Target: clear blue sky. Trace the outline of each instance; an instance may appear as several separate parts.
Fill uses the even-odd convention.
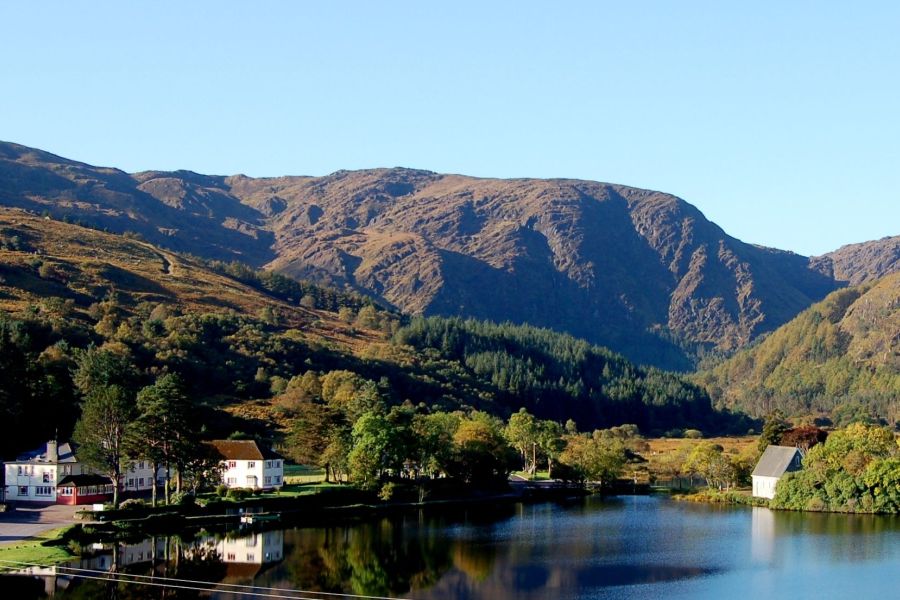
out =
[[[482,176],[579,177],[662,190],[684,197],[732,234],[744,240],[808,254],[900,232],[900,7],[897,2],[499,2],[247,2],[30,2],[0,3],[0,139],[36,146],[77,160],[129,170],[184,168],[206,173],[262,175],[325,174],[336,170],[398,165]]]

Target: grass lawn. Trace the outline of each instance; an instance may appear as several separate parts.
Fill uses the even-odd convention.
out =
[[[516,475],[528,480],[535,481],[545,481],[550,479],[549,476],[548,471],[537,470],[533,478],[531,477],[529,472],[525,471],[514,471],[511,475]]]
[[[19,541],[0,544],[0,567],[16,568],[3,561],[8,561],[40,564],[43,565],[62,562],[74,558],[64,546],[52,545],[46,546],[42,543],[56,539],[72,526],[65,526],[60,528],[46,531],[34,537]]]
[[[284,464],[284,480],[287,485],[298,484],[303,484],[324,482],[325,478],[325,471],[317,467],[303,465],[289,464]]]

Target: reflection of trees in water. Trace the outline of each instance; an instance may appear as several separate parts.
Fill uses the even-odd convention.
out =
[[[293,586],[301,589],[374,595],[402,594],[431,585],[453,566],[450,542],[437,529],[421,529],[401,518],[386,518],[373,522],[352,526],[312,530],[298,530],[287,533],[287,543],[294,546],[287,554],[285,563]]]
[[[886,556],[892,546],[892,536],[888,533],[900,533],[900,517],[885,515],[870,515],[781,511],[774,511],[774,537],[779,538],[795,538],[801,540],[804,547],[802,551],[813,556],[821,556],[832,561],[863,561],[876,559]],[[818,539],[822,535],[830,538],[827,544],[820,543]]]

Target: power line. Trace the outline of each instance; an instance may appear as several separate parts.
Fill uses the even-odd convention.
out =
[[[281,588],[212,582],[208,581],[153,576],[71,567],[60,565],[48,565],[0,559],[0,563],[5,563],[7,569],[24,567],[53,568],[65,571],[61,574],[77,578],[162,587],[198,591],[211,591],[237,595],[241,594],[265,598],[303,600],[322,600],[320,596],[340,597],[367,600],[403,600],[394,597],[390,597]],[[193,585],[178,585],[154,581],[141,581],[162,579],[180,584],[195,584]],[[312,594],[318,597],[290,595],[282,594]],[[220,589],[222,588],[239,588],[237,589]],[[198,585],[211,587],[195,587]],[[92,575],[85,575],[81,573],[88,573]]]

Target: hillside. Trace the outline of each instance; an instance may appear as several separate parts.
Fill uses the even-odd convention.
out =
[[[710,371],[699,374],[695,379],[706,387],[717,404],[761,416],[778,407],[788,415],[818,414],[830,417],[838,423],[861,417],[886,419],[891,425],[900,421],[900,272],[876,281],[837,291],[805,311],[752,348],[746,349]]]
[[[710,350],[728,353],[775,328],[840,285],[831,276],[811,267],[810,259],[792,253],[754,246],[730,237],[693,206],[672,195],[616,185],[577,180],[483,179],[403,169],[341,171],[325,177],[262,178],[206,176],[186,171],[129,173],[83,164],[14,144],[0,144],[0,203],[80,221],[118,232],[130,231],[161,247],[209,258],[266,266],[290,275],[363,291],[409,314],[464,316],[532,324],[564,331],[619,351],[637,362],[687,370],[699,354]]]
[[[584,429],[633,422],[648,432],[687,427],[725,431],[740,420],[713,411],[707,394],[678,376],[637,367],[619,355],[552,331],[487,323],[428,321],[429,326],[451,330],[460,347],[453,350],[421,338],[422,324],[402,325],[398,315],[375,306],[369,298],[299,283],[279,275],[187,257],[141,241],[8,209],[0,209],[0,372],[17,376],[0,378],[0,420],[28,424],[0,439],[0,456],[29,447],[56,432],[66,437],[78,414],[77,374],[97,363],[127,364],[126,385],[137,388],[150,384],[160,373],[177,373],[185,381],[208,436],[225,436],[236,431],[277,439],[287,431],[308,396],[298,397],[298,386],[315,380],[347,402],[409,403],[424,410],[477,408],[505,417],[524,405],[543,418],[577,418]]]
[[[837,281],[846,282],[853,285],[869,282],[900,270],[900,236],[894,236],[872,241],[844,246],[835,251],[813,259],[821,271],[834,277]]]

